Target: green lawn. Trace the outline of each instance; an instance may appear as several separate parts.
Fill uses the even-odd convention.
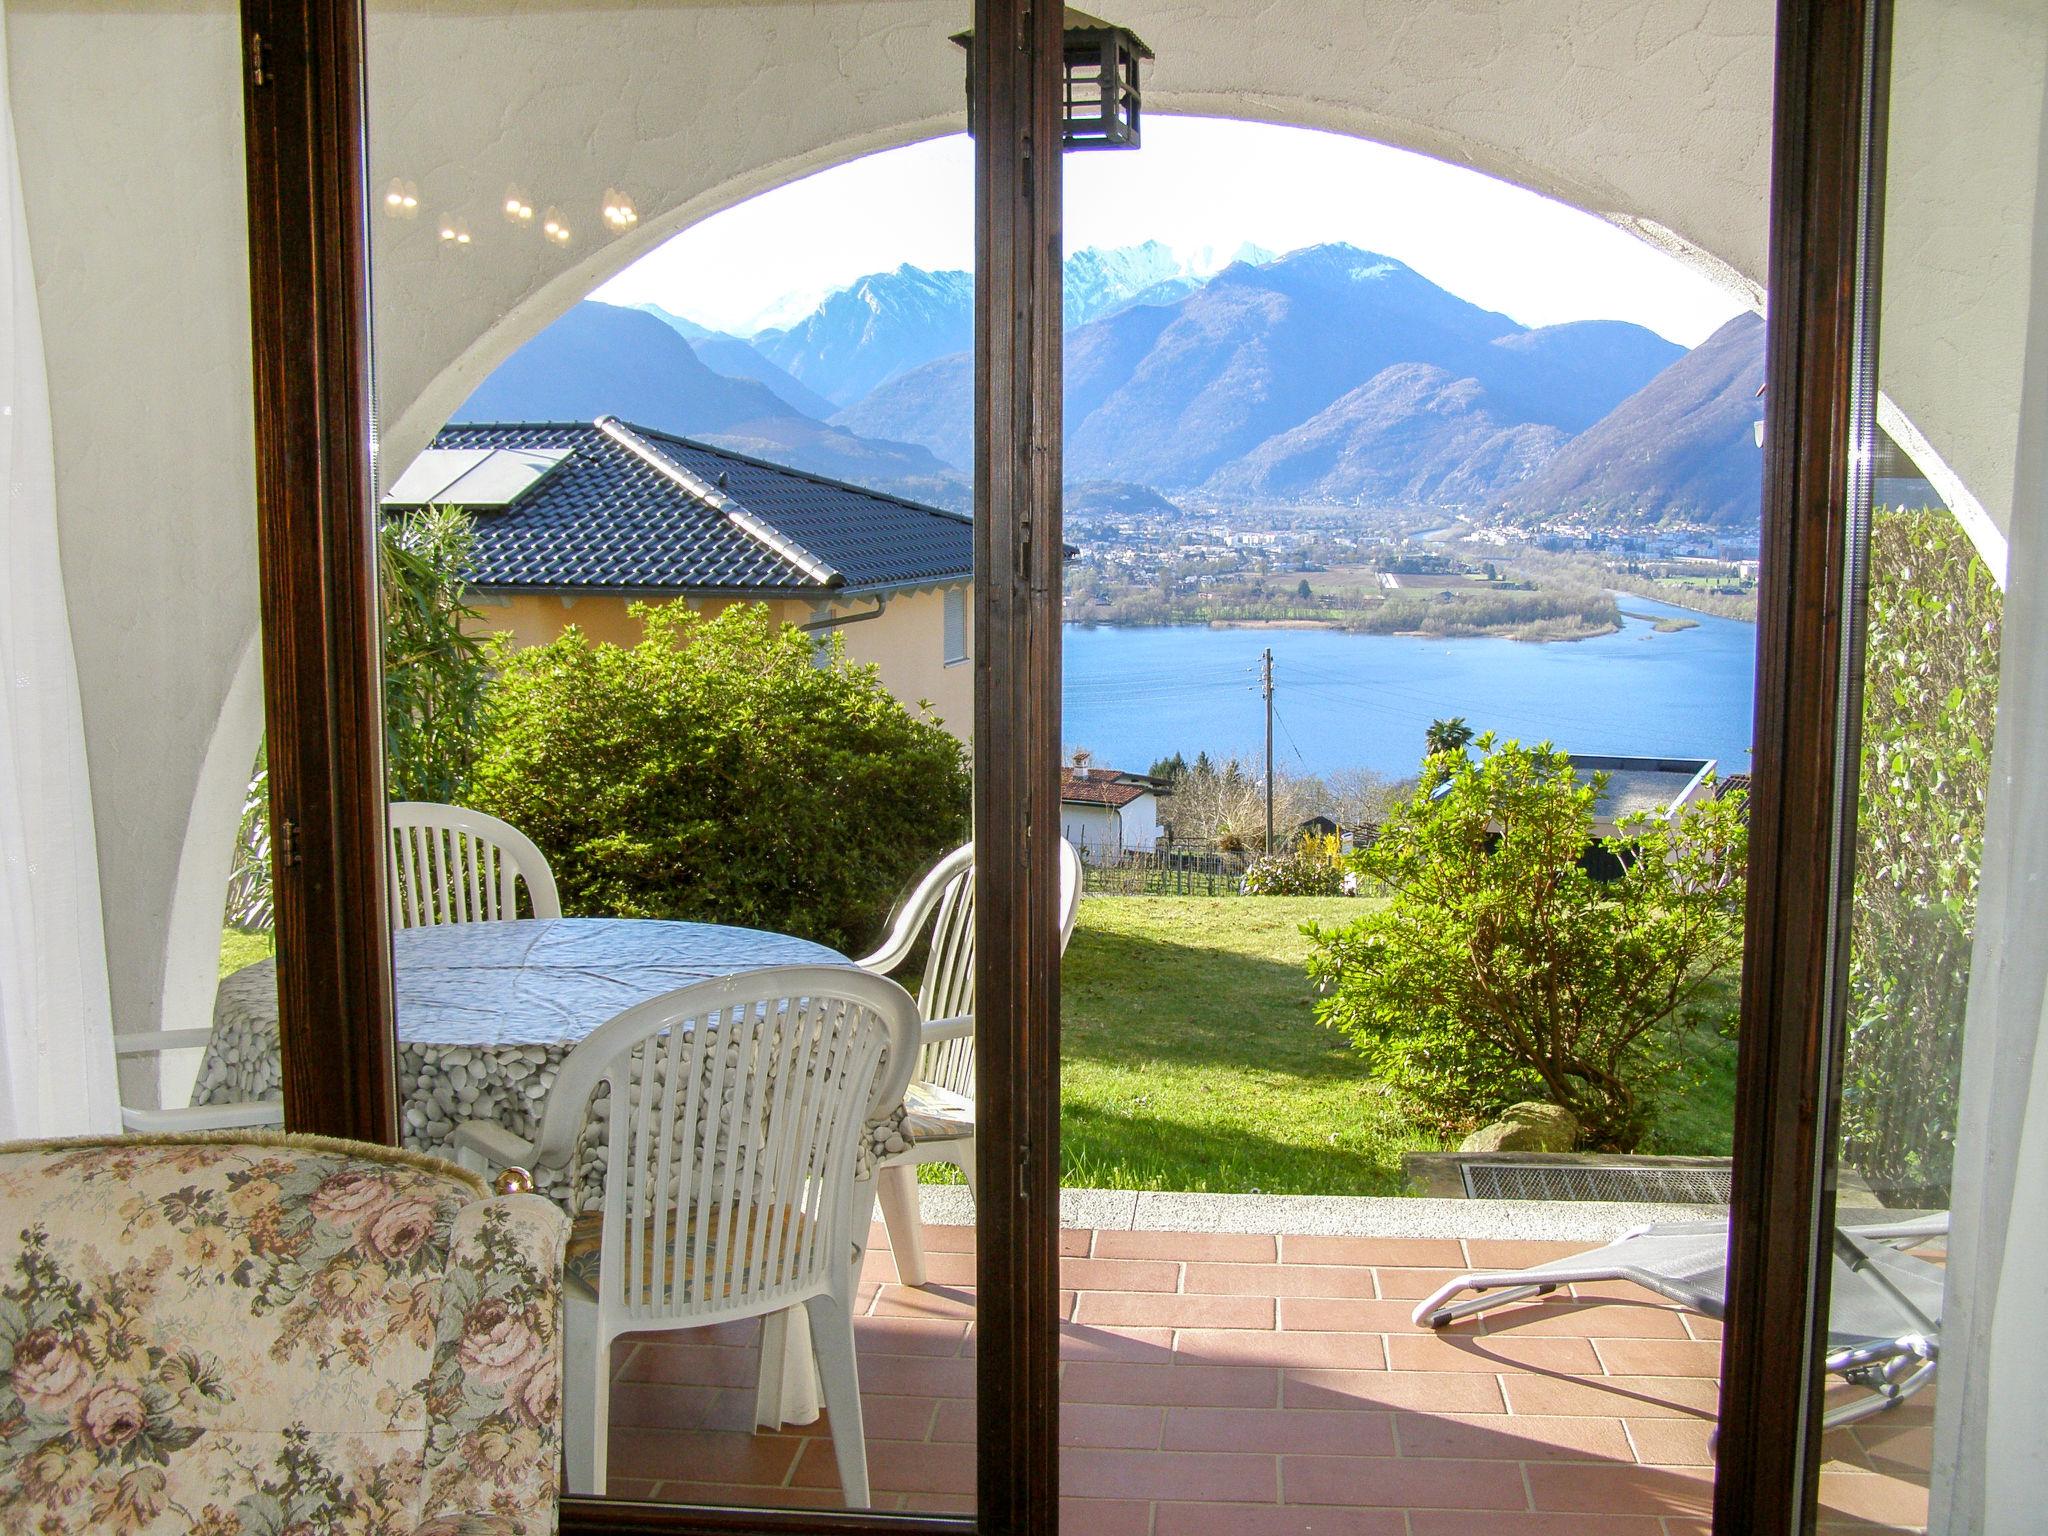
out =
[[[1314,1022],[1303,964],[1308,947],[1299,926],[1311,917],[1340,922],[1364,909],[1360,901],[1316,898],[1198,898],[1090,896],[1084,903],[1063,972],[1063,1179],[1069,1186],[1199,1191],[1379,1195],[1407,1193],[1399,1162],[1403,1151],[1439,1149],[1440,1142],[1410,1125],[1393,1096],[1370,1078],[1340,1038]],[[1687,1040],[1685,1080],[1644,1151],[1726,1155],[1730,1147],[1735,1047],[1707,1025]],[[1718,990],[1709,1013],[1733,1008],[1733,984]]]
[[[1311,918],[1342,920],[1364,909],[1357,899],[1090,897],[1084,903],[1063,971],[1063,1179],[1073,1186],[1221,1192],[1392,1194],[1404,1193],[1399,1154],[1439,1144],[1409,1126],[1392,1096],[1366,1076],[1341,1039],[1314,1022],[1303,964],[1308,948],[1299,926]]]
[[[219,975],[224,977],[255,962],[271,956],[274,952],[274,936],[268,931],[249,932],[230,927],[224,929],[219,964]]]

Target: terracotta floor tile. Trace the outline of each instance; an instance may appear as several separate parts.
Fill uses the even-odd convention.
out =
[[[1345,1369],[1377,1369],[1386,1366],[1382,1337],[1376,1333],[1332,1333],[1278,1332],[1244,1329],[1179,1329],[1175,1335],[1175,1355],[1183,1361],[1282,1366],[1322,1366]]]
[[[1061,1257],[1088,1257],[1091,1253],[1096,1235],[1093,1229],[1063,1228],[1059,1233],[1058,1252]]]
[[[1181,1264],[1168,1260],[1064,1258],[1059,1265],[1060,1285],[1069,1288],[1108,1291],[1148,1292],[1172,1292],[1180,1288]]]
[[[1689,1340],[1679,1309],[1647,1301],[1565,1301],[1555,1298],[1510,1305],[1471,1321],[1454,1324],[1450,1331],[1474,1329],[1491,1334],[1519,1333],[1526,1336],[1631,1337]]]
[[[1060,1329],[1060,1357],[1064,1360],[1121,1360],[1167,1364],[1172,1362],[1173,1329],[1165,1328],[1116,1328],[1064,1322]]]
[[[1177,1407],[1166,1410],[1162,1444],[1167,1450],[1281,1452],[1377,1457],[1396,1454],[1391,1414],[1335,1410],[1205,1408]]]
[[[1719,1379],[1721,1348],[1718,1343],[1691,1340],[1596,1337],[1594,1346],[1606,1371],[1618,1375],[1689,1375]]]
[[[884,1354],[950,1356],[959,1354],[966,1332],[965,1322],[944,1319],[880,1315],[857,1320],[855,1327],[857,1351]]]
[[[1147,1536],[1152,1529],[1152,1506],[1148,1501],[1062,1498],[1060,1502],[1059,1525],[1061,1536]]]
[[[1521,1466],[1510,1462],[1407,1461],[1400,1459],[1291,1455],[1280,1458],[1283,1499],[1289,1504],[1330,1504],[1368,1508],[1525,1510],[1528,1506]]]
[[[1838,1516],[1884,1525],[1923,1528],[1928,1518],[1928,1490],[1924,1479],[1893,1476],[1874,1472],[1823,1471],[1820,1478],[1820,1505],[1823,1510]]]
[[[938,1225],[925,1223],[922,1232],[923,1246],[927,1253],[948,1252],[974,1253],[976,1246],[976,1229],[971,1226]]]
[[[1406,1522],[1401,1510],[1342,1509],[1324,1506],[1281,1506],[1232,1503],[1163,1503],[1158,1504],[1152,1536],[1406,1536]]]
[[[925,1256],[926,1286],[957,1289],[972,1287],[976,1282],[976,1256],[970,1252],[928,1251]],[[892,1285],[897,1281],[894,1264],[891,1260],[887,1279]]]
[[[1277,1458],[1269,1454],[1098,1450],[1078,1447],[1061,1450],[1061,1489],[1077,1497],[1209,1500],[1272,1502],[1278,1498]]]
[[[1711,1469],[1686,1467],[1531,1464],[1526,1468],[1533,1506],[1540,1510],[1705,1517],[1711,1513],[1713,1483]]]
[[[614,1427],[609,1435],[608,1468],[626,1476],[655,1480],[695,1479],[753,1486],[784,1483],[805,1441],[800,1436]]]
[[[694,1481],[666,1481],[659,1485],[655,1501],[664,1503],[760,1508],[844,1509],[844,1501],[836,1483],[830,1488],[813,1488],[750,1486]],[[621,1497],[614,1489],[613,1497]]]
[[[876,1317],[919,1317],[967,1321],[976,1316],[972,1289],[933,1283],[922,1287],[883,1285],[871,1311]]]
[[[1466,1266],[1473,1270],[1519,1269],[1590,1251],[1603,1245],[1597,1243],[1544,1241],[1467,1239],[1463,1243]]]
[[[1700,1378],[1670,1377],[1600,1377],[1589,1381],[1510,1373],[1504,1377],[1509,1404],[1515,1413],[1548,1414],[1581,1414],[1632,1419],[1658,1417],[1711,1417],[1717,1407],[1717,1384]]]
[[[645,1380],[711,1386],[755,1386],[758,1374],[758,1350],[670,1343],[644,1343],[614,1370],[614,1380]]]
[[[975,1390],[975,1361],[962,1359],[864,1353],[857,1356],[858,1375],[863,1393],[941,1397],[973,1398]]]
[[[1091,1252],[1094,1258],[1157,1259],[1185,1262],[1220,1262],[1275,1263],[1279,1241],[1274,1236],[1257,1234],[1191,1233],[1132,1231],[1098,1231]]]
[[[1288,1330],[1323,1331],[1357,1331],[1383,1333],[1415,1331],[1411,1320],[1413,1303],[1405,1300],[1356,1299],[1327,1297],[1282,1296],[1279,1300],[1279,1327]]]
[[[1636,1450],[1636,1459],[1646,1464],[1665,1466],[1712,1466],[1714,1458],[1712,1442],[1715,1426],[1713,1420],[1698,1418],[1630,1418],[1625,1423]]]
[[[1861,1423],[1848,1432],[1860,1443],[1869,1459],[1882,1470],[1925,1474],[1931,1465],[1933,1433],[1931,1426],[1893,1424],[1888,1413]]]
[[[1353,1265],[1188,1263],[1184,1288],[1187,1292],[1278,1297],[1326,1297],[1371,1298],[1376,1295],[1371,1269]]]
[[[1720,1321],[1681,1309],[1681,1318],[1690,1336],[1697,1339],[1718,1342],[1723,1338],[1724,1325]]]
[[[1062,1368],[1061,1391],[1064,1401],[1167,1406],[1191,1405],[1269,1408],[1279,1406],[1279,1372],[1271,1368],[1241,1366],[1163,1365],[1110,1362],[1073,1362]]]
[[[1206,1295],[1199,1296],[1089,1291],[1080,1294],[1074,1320],[1086,1324],[1211,1329],[1274,1329],[1277,1305],[1271,1296]]]
[[[1486,1414],[1505,1412],[1501,1390],[1494,1376],[1473,1372],[1443,1373],[1293,1368],[1282,1371],[1282,1406],[1287,1408],[1332,1409],[1399,1409]]]
[[[1169,1410],[1154,1406],[1062,1402],[1060,1409],[1060,1443],[1065,1446],[1107,1449],[1154,1450],[1162,1447],[1162,1423]],[[1261,1447],[1248,1445],[1228,1448],[1254,1450]],[[1167,1449],[1199,1448],[1167,1445]]]
[[[973,1494],[975,1490],[975,1452],[970,1444],[914,1444],[884,1441],[868,1445],[869,1478],[875,1492],[918,1494]],[[822,1441],[808,1444],[806,1454],[797,1462],[792,1481],[794,1486],[839,1488],[839,1478],[831,1445]]]
[[[1464,1272],[1457,1268],[1413,1267],[1393,1267],[1381,1266],[1374,1270],[1379,1295],[1384,1298],[1417,1301],[1431,1294],[1447,1281]]]
[[[1410,1513],[1410,1536],[1669,1536],[1664,1523],[1651,1516],[1524,1513],[1511,1516],[1417,1509]]]
[[[1386,1338],[1390,1368],[1397,1371],[1410,1370],[1445,1371],[1472,1370],[1499,1372],[1523,1370],[1580,1375],[1599,1375],[1600,1363],[1589,1340],[1574,1338],[1526,1338],[1513,1336],[1461,1334],[1448,1331],[1442,1335],[1395,1334]]]
[[[612,1383],[609,1401],[610,1422],[613,1426],[734,1431],[750,1431],[753,1426],[754,1393],[751,1387],[713,1387],[674,1382],[619,1380]]]
[[[606,1496],[610,1498],[640,1501],[651,1501],[659,1498],[664,1485],[656,1481],[623,1476],[608,1472]]]
[[[1396,1239],[1302,1235],[1285,1235],[1279,1240],[1282,1263],[1363,1265],[1393,1267],[1448,1267],[1455,1273],[1468,1267],[1460,1243],[1454,1240]]]
[[[1438,1413],[1401,1413],[1392,1418],[1399,1453],[1404,1457],[1526,1461],[1549,1460],[1634,1462],[1635,1457],[1620,1421],[1581,1416],[1461,1415]]]

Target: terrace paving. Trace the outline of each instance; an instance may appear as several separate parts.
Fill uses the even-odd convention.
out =
[[[1062,1530],[1082,1536],[1700,1536],[1708,1530],[1719,1326],[1622,1285],[1589,1286],[1435,1336],[1408,1321],[1414,1301],[1459,1269],[1534,1262],[1582,1249],[1585,1242],[1078,1229],[1062,1232]],[[838,1481],[823,1424],[757,1434],[750,1429],[758,1329],[749,1323],[621,1341],[614,1359],[610,1492],[616,1497],[778,1507],[839,1507]],[[862,1276],[857,1338],[876,1507],[961,1513],[971,1509],[975,1474],[973,1228],[928,1226],[929,1286],[902,1287],[878,1225]],[[1845,1535],[1924,1527],[1933,1392],[1827,1439],[1821,1482],[1823,1529]]]

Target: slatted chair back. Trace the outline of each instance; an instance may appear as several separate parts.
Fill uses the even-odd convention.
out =
[[[886,971],[901,963],[929,925],[929,942],[917,1001],[924,1021],[933,1022],[970,1016],[975,1012],[974,846],[970,843],[952,851],[923,878],[905,902],[882,948],[859,963],[871,971]],[[927,1042],[915,1078],[971,1098],[975,1088],[975,1038],[971,1029]],[[1060,844],[1060,931],[1063,954],[1076,922],[1083,881],[1083,869],[1074,847],[1063,838]]]
[[[550,1093],[533,1154],[542,1167],[564,1166],[573,1156],[589,1104],[599,1103],[607,1130],[597,1299],[608,1338],[616,1328],[703,1322],[776,1310],[831,1288],[853,1251],[853,1201],[859,1154],[869,1126],[903,1097],[914,1058],[918,1023],[913,1000],[895,983],[848,967],[800,966],[767,969],[697,984],[640,1004],[595,1030],[566,1058]]]
[[[558,889],[545,859],[531,839],[507,822],[468,808],[428,802],[395,802],[389,807],[390,897],[393,926],[399,928],[519,918],[517,886],[524,881],[533,918],[561,917]]]

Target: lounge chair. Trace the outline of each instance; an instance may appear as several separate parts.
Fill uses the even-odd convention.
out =
[[[1866,1393],[1825,1413],[1824,1426],[1830,1430],[1889,1409],[1926,1385],[1936,1370],[1945,1278],[1943,1267],[1892,1245],[1916,1245],[1947,1236],[1948,1216],[1943,1213],[1900,1222],[1838,1226],[1835,1236],[1825,1371]],[[1452,1279],[1418,1304],[1413,1315],[1416,1325],[1436,1329],[1504,1305],[1550,1294],[1573,1283],[1630,1281],[1709,1318],[1722,1319],[1726,1311],[1727,1225],[1725,1221],[1643,1226],[1604,1247],[1520,1270],[1467,1273]],[[1481,1293],[1461,1302],[1451,1299],[1466,1291]]]

